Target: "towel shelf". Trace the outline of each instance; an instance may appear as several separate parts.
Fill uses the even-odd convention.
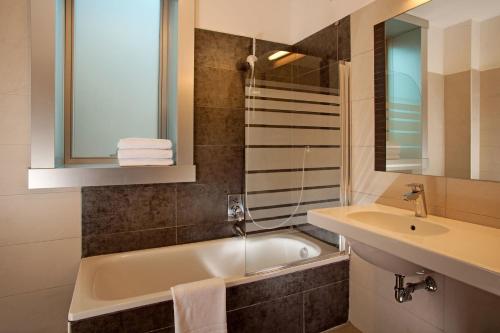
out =
[[[196,165],[153,166],[121,167],[117,165],[72,165],[68,167],[40,169],[28,169],[28,185],[29,189],[56,188],[90,186],[115,185],[138,184],[163,183],[194,182],[196,179]]]

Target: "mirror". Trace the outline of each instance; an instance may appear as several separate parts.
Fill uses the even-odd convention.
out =
[[[484,0],[476,1],[461,1],[433,0],[408,12],[376,25],[374,29],[375,53],[375,170],[450,177],[456,178],[500,181],[500,42],[500,2]]]

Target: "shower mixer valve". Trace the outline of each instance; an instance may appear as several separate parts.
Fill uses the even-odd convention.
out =
[[[227,206],[228,220],[230,222],[240,222],[244,220],[245,218],[245,214],[242,195],[240,194],[232,194],[228,195],[228,202]]]

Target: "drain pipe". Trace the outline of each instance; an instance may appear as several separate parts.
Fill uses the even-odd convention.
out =
[[[429,292],[437,292],[437,285],[435,281],[432,277],[428,276],[422,281],[415,283],[408,283],[405,285],[404,281],[405,275],[395,274],[395,278],[396,278],[394,290],[395,290],[395,298],[398,303],[402,303],[407,302],[412,300],[412,293],[418,290],[424,289]]]

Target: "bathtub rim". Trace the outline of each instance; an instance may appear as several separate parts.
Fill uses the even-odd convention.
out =
[[[156,248],[108,254],[84,258],[80,261],[77,278],[72,295],[71,304],[68,313],[68,321],[73,322],[90,318],[109,314],[172,300],[171,290],[167,290],[128,298],[122,302],[116,301],[112,304],[104,304],[90,309],[74,310],[75,305],[74,302],[80,292],[81,280],[85,278],[81,273],[82,269],[82,265],[89,261],[95,261],[114,257],[120,254],[124,256],[139,252],[157,251],[168,247]],[[265,269],[236,276],[230,276],[225,278],[226,288],[284,275],[337,262],[350,259],[347,251],[340,251],[323,255]],[[216,240],[200,242],[198,243],[223,241],[225,240],[237,241],[237,238],[226,238]]]

